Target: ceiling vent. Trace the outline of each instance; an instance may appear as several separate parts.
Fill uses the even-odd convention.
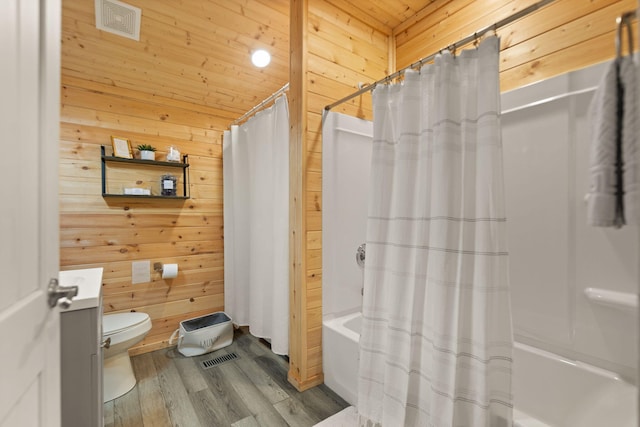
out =
[[[117,0],[95,0],[96,28],[109,32],[138,41],[139,41],[141,14],[141,9],[127,4]]]

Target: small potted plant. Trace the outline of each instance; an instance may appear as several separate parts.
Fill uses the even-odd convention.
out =
[[[155,160],[155,154],[156,148],[152,146],[149,144],[141,144],[136,147],[139,150],[140,154],[140,158],[144,160]]]

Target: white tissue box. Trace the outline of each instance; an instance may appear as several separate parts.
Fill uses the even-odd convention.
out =
[[[142,188],[124,188],[124,194],[127,195],[151,195],[151,191],[150,189]]]

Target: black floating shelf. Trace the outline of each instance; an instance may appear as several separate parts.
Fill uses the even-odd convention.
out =
[[[188,196],[169,196],[147,195],[135,195],[121,194],[103,193],[102,195],[103,197],[118,198],[153,199],[162,199],[185,200],[191,198]]]
[[[190,198],[189,188],[188,157],[186,154],[182,156],[183,162],[175,162],[135,159],[124,158],[106,155],[105,152],[105,146],[101,145],[102,192],[102,197],[119,198],[155,199],[174,200],[184,200]],[[169,167],[183,170],[182,171],[183,178],[182,181],[183,196],[142,195],[134,195],[122,194],[106,193],[106,164],[111,162],[120,163],[125,163],[135,165],[140,165],[156,167]]]
[[[106,161],[111,162],[130,163],[143,165],[164,166],[169,167],[180,168],[184,169],[189,167],[189,163],[177,162],[159,161],[151,160],[133,159],[123,158],[112,156],[108,156],[103,154],[102,158]],[[183,156],[187,158],[187,155]]]

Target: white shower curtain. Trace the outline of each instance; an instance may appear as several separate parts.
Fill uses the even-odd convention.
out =
[[[232,317],[233,322],[242,326],[247,325],[253,335],[271,340],[272,352],[279,354],[288,354],[289,281],[288,277],[289,265],[289,125],[287,99],[284,95],[276,100],[274,106],[260,112],[240,126],[234,126],[224,133],[223,153],[224,181],[224,223],[225,311]]]
[[[455,57],[446,52],[419,72],[407,72],[403,84],[379,86],[373,93],[374,133],[364,286],[363,319],[358,387],[359,423],[363,426],[477,426],[498,427],[511,425],[512,409],[511,381],[512,339],[507,262],[505,204],[504,200],[498,74],[499,39],[490,36],[477,49],[465,50]]]

